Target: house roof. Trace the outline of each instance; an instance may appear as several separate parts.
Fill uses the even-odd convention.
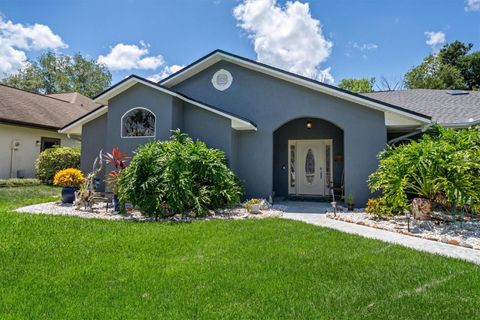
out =
[[[51,96],[34,93],[5,85],[0,85],[0,122],[14,124],[51,129],[58,129],[98,107],[98,105],[92,100],[77,93],[71,93],[68,95],[75,95],[76,99],[72,102],[60,99],[52,95]]]
[[[271,66],[243,57],[221,50],[215,50],[177,72],[158,82],[163,86],[170,88],[183,81],[204,70],[214,64],[222,60],[236,64],[278,78],[334,96],[346,100],[368,107],[379,110],[384,111],[386,116],[386,125],[406,124],[411,125],[414,123],[419,124],[431,123],[431,117],[425,114],[367,96],[354,93],[340,88]]]
[[[203,102],[197,100],[171,89],[136,75],[131,75],[98,95],[94,99],[95,102],[102,104],[102,106],[65,125],[59,132],[66,133],[80,134],[82,125],[104,114],[108,111],[108,101],[112,98],[139,83],[173,96],[193,105],[217,114],[231,120],[231,127],[237,130],[256,130],[257,128],[255,123],[248,119]]]
[[[480,121],[480,91],[461,91],[453,92],[449,90],[414,89],[409,90],[393,91],[384,91],[361,94],[367,97],[382,101],[390,104],[394,104],[413,111],[429,115],[431,116],[433,121],[446,125],[455,126],[455,124],[462,126],[461,124],[470,125],[474,124]]]

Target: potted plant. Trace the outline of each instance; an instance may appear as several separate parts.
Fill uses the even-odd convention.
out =
[[[75,200],[75,193],[84,181],[85,179],[82,173],[79,169],[71,168],[66,168],[68,169],[61,170],[56,173],[54,177],[54,185],[61,186],[63,187],[61,192],[62,196],[62,203],[73,203]]]
[[[120,209],[120,206],[117,191],[117,182],[118,178],[123,170],[126,169],[126,163],[129,158],[126,153],[124,153],[118,148],[113,148],[112,153],[106,153],[102,156],[105,158],[106,163],[111,165],[115,168],[109,172],[105,181],[108,187],[109,187],[113,194],[114,210],[119,213]]]
[[[262,201],[261,199],[251,199],[246,202],[245,203],[245,207],[249,213],[257,214],[262,212],[259,210],[261,209]]]
[[[347,204],[348,210],[349,211],[353,211],[354,209],[354,199],[352,195],[347,195],[345,198],[345,203]]]

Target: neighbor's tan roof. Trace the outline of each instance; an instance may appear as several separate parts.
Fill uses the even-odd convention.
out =
[[[90,99],[78,93],[68,93],[49,95],[43,95],[34,93],[4,85],[0,85],[0,122],[14,123],[55,129],[59,129],[87,113],[101,106]]]

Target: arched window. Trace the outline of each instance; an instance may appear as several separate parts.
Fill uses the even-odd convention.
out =
[[[155,123],[156,121],[154,113],[145,108],[139,107],[128,111],[122,116],[121,121],[121,133],[122,137],[155,137]]]

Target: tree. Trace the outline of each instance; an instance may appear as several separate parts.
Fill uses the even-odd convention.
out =
[[[473,44],[465,44],[459,41],[455,41],[442,47],[438,54],[427,56],[419,66],[415,66],[405,74],[405,85],[411,89],[416,88],[439,89],[463,89],[476,90],[480,89],[480,51],[469,53],[473,47]]]
[[[57,54],[53,52],[46,52],[38,57],[36,61],[29,61],[28,65],[17,74],[12,75],[1,81],[5,84],[13,86],[22,89],[45,94],[49,94],[67,92],[77,92],[89,97],[93,97],[110,86],[112,77],[108,69],[105,65],[97,63],[95,60],[91,60],[84,57],[79,53],[72,56]]]
[[[454,66],[447,64],[442,64],[438,56],[432,55],[428,55],[420,65],[413,68],[405,75],[405,84],[407,88],[412,89],[420,88],[431,89],[466,89],[465,81],[459,69]]]
[[[363,78],[359,79],[349,78],[344,78],[338,85],[338,87],[342,89],[357,93],[362,93],[373,92],[373,86],[375,82],[375,78],[369,78],[371,79]]]
[[[442,64],[448,64],[457,67],[459,66],[459,62],[462,58],[466,56],[473,46],[470,42],[469,44],[465,44],[459,41],[455,41],[451,43],[443,46],[439,52],[438,56]]]

